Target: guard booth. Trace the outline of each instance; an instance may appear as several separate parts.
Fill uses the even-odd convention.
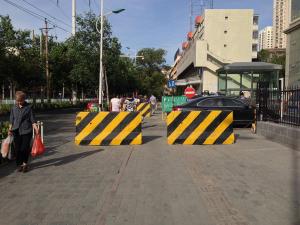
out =
[[[239,96],[240,92],[243,92],[247,98],[256,99],[256,91],[258,87],[259,83],[263,83],[268,86],[268,88],[275,90],[280,87],[279,82],[279,74],[282,69],[281,65],[274,64],[262,62],[240,62],[236,63],[229,64],[217,70],[218,76],[218,91],[223,94],[230,96]]]

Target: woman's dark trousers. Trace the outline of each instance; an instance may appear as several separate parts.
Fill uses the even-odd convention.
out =
[[[32,133],[21,135],[20,135],[18,131],[14,131],[14,143],[16,158],[16,163],[18,167],[24,163],[28,163],[29,156],[31,152],[31,148]]]

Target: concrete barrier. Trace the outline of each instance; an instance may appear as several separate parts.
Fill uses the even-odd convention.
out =
[[[225,144],[234,144],[235,138],[233,131],[233,111],[192,111],[188,112],[174,111],[169,113],[167,117],[167,138],[168,144],[202,145]]]
[[[101,112],[97,113],[87,112],[79,112],[76,117],[76,132],[75,143],[78,145],[106,146],[109,145],[137,145],[142,144],[142,133],[141,128],[142,118],[139,112]]]
[[[151,108],[150,103],[140,103],[137,107],[137,112],[142,113],[140,114],[144,117],[150,117],[151,115]]]

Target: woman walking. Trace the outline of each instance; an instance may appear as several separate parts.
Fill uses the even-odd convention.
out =
[[[10,115],[10,124],[9,131],[10,135],[13,135],[14,139],[14,143],[16,155],[16,162],[19,172],[24,172],[24,173],[28,171],[28,162],[29,156],[31,151],[30,146],[33,134],[33,128],[35,132],[38,135],[38,130],[32,109],[32,106],[25,101],[26,97],[25,93],[21,91],[17,91],[15,97],[16,95],[16,105],[12,107]]]

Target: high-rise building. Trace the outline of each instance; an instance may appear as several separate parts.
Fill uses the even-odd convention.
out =
[[[205,90],[212,92],[218,92],[218,81],[217,70],[230,63],[237,62],[252,62],[252,60],[257,58],[258,42],[258,23],[259,17],[255,14],[253,9],[206,9],[203,15],[196,18],[196,30],[188,34],[188,41],[183,44],[183,51],[180,58],[175,64],[172,71],[172,79],[177,79],[176,85],[184,87],[187,85],[192,85],[200,93]],[[237,84],[241,80],[234,80]]]
[[[290,13],[289,12],[289,0],[274,0],[273,5],[273,47],[276,48],[286,48],[286,35],[284,32],[285,29],[288,28],[290,19],[289,18]]]
[[[290,0],[290,9],[291,11],[290,24],[288,28],[285,32],[287,35],[287,41],[286,62],[286,86],[300,85],[300,1],[298,0]]]
[[[267,26],[259,32],[259,50],[266,49],[272,49],[273,47],[273,27],[271,26]]]

